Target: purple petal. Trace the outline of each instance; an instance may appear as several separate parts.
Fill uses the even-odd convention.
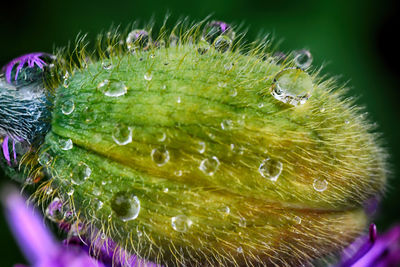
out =
[[[17,190],[12,189],[7,192],[3,198],[3,202],[5,206],[7,220],[16,239],[24,254],[28,260],[32,263],[42,262],[55,254],[58,246],[49,230],[45,226],[42,219],[37,214],[35,210],[30,207],[29,208]]]
[[[9,150],[8,144],[9,138],[10,137],[6,136],[3,141],[2,146],[3,154],[9,166],[10,165],[11,165],[10,155]]]
[[[383,235],[378,237],[375,243],[371,249],[361,258],[353,265],[353,267],[382,266],[400,266],[400,225],[397,225]]]
[[[14,139],[12,141],[13,152],[13,156],[15,164],[18,164],[17,159],[16,151],[15,146],[16,143]]]

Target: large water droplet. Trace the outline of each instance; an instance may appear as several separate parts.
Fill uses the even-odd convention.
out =
[[[203,39],[199,41],[197,48],[198,53],[201,55],[202,55],[208,52],[208,51],[210,47],[209,43],[208,43]]]
[[[150,46],[151,40],[151,39],[147,31],[143,30],[139,30],[138,29],[131,31],[128,35],[126,40],[126,44],[129,51],[134,51],[140,49],[146,49]]]
[[[60,148],[61,149],[65,151],[69,150],[73,148],[73,143],[71,139],[65,139],[61,138],[58,140],[58,144]]]
[[[117,80],[110,80],[106,79],[104,80],[98,84],[97,88],[101,90],[104,94],[105,95],[111,97],[118,97],[126,94],[128,89],[126,85],[121,81]]]
[[[74,101],[70,100],[65,101],[62,105],[61,110],[64,115],[69,115],[74,111],[75,107]]]
[[[310,51],[306,50],[299,50],[294,52],[294,62],[296,65],[298,67],[302,69],[306,69],[311,66],[313,59],[311,54]]]
[[[281,71],[275,76],[273,85],[271,93],[273,97],[282,102],[295,106],[306,103],[306,102],[310,97],[314,89],[313,83],[311,77],[305,72],[300,69],[293,68],[289,68]]]
[[[216,50],[222,53],[227,52],[225,51],[229,50],[232,45],[232,41],[229,37],[225,35],[220,35],[222,36],[217,37],[215,41],[214,42],[214,46]]]
[[[169,151],[167,149],[163,148],[155,148],[157,149],[153,149],[151,153],[152,160],[159,166],[162,166],[168,162],[170,157],[169,155]]]
[[[316,191],[321,192],[325,191],[327,188],[328,183],[325,179],[321,178],[316,178],[318,179],[315,179],[313,183],[313,187]]]
[[[47,207],[45,213],[47,218],[48,218],[52,221],[57,223],[63,220],[64,216],[63,203],[60,199],[56,197],[51,202]]]
[[[192,221],[184,215],[177,215],[179,216],[172,217],[171,220],[171,225],[174,230],[180,232],[185,232],[191,227],[192,223]]]
[[[92,171],[90,167],[86,164],[83,162],[79,162],[74,168],[71,173],[71,179],[72,183],[77,184],[75,185],[80,185],[86,181],[91,175]]]
[[[259,172],[263,177],[268,179],[272,181],[276,181],[280,175],[282,171],[283,165],[282,163],[278,161],[273,159],[267,158],[261,163],[258,170],[259,170]]]
[[[122,124],[117,124],[119,125],[116,125],[112,133],[112,137],[116,144],[117,143],[119,145],[125,145],[132,142],[132,130],[131,128],[127,126]]]
[[[200,163],[199,169],[206,174],[210,176],[214,175],[214,173],[218,170],[220,163],[217,157],[215,156],[213,156],[213,157],[205,159]]]
[[[133,194],[128,192],[122,191],[119,192],[113,195],[113,197],[111,201],[111,207],[113,211],[116,215],[119,218],[124,222],[136,219],[138,217],[140,210],[140,202],[138,198]]]

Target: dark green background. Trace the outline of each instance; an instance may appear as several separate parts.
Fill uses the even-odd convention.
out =
[[[227,1],[206,0],[190,2],[186,1],[109,1],[105,2],[81,0],[58,1],[49,0],[45,1],[17,1],[9,6],[1,5],[0,10],[0,65],[17,56],[28,52],[39,51],[51,52],[54,46],[64,46],[80,32],[89,33],[89,39],[93,40],[97,33],[109,27],[112,23],[124,26],[134,20],[147,21],[153,16],[160,24],[168,10],[171,14],[171,23],[183,15],[199,21],[211,13],[215,19],[236,23],[244,22],[248,29],[248,39],[252,40],[260,33],[272,33],[278,38],[285,39],[280,47],[282,51],[306,48],[312,52],[314,59],[314,65],[326,65],[323,72],[332,75],[340,75],[340,82],[349,81],[350,95],[359,96],[358,103],[366,106],[372,120],[378,124],[390,156],[392,174],[389,188],[376,222],[381,232],[396,222],[400,222],[400,149],[399,104],[400,106],[398,56],[400,52],[395,38],[398,33],[394,28],[395,16],[394,3],[382,1],[351,1],[347,0],[329,1],[316,0],[312,1]],[[0,219],[0,230],[1,266],[10,266],[14,263],[25,262],[12,238],[1,212]],[[0,184],[8,180],[0,172]]]

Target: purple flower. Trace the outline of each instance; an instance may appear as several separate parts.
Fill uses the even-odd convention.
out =
[[[342,261],[338,266],[341,267],[391,267],[400,266],[400,224],[393,227],[387,232],[380,236],[378,236],[375,224],[371,224],[369,230],[369,234],[359,238],[355,241],[343,252]]]
[[[105,265],[89,256],[85,251],[77,247],[71,246],[65,246],[57,242],[51,232],[44,225],[43,220],[33,208],[27,205],[25,201],[16,190],[12,188],[7,190],[7,193],[2,195],[3,203],[5,207],[7,220],[16,239],[23,253],[32,266],[39,267],[104,267]]]
[[[45,226],[41,217],[33,208],[26,204],[25,200],[16,189],[12,188],[3,191],[2,200],[5,207],[6,215],[7,220],[16,239],[24,255],[33,267],[107,267],[132,266],[155,267],[159,265],[137,258],[139,257],[129,254],[111,239],[101,235],[98,230],[92,229],[86,233],[86,236],[70,235],[73,230],[75,225],[69,225],[69,238],[61,243],[57,241],[49,230]],[[53,205],[50,209],[59,209],[59,206]],[[15,267],[24,267],[24,265],[15,265]],[[95,238],[86,238],[88,235]]]
[[[7,64],[3,68],[4,73],[5,71],[6,81],[11,84],[12,82],[12,72],[15,66],[16,65],[17,65],[16,72],[14,80],[17,81],[18,75],[22,68],[27,64],[27,67],[32,68],[36,65],[38,68],[42,69],[48,64],[42,59],[45,57],[52,57],[51,55],[46,53],[40,52],[34,52],[36,53],[31,53],[23,55],[14,59]]]

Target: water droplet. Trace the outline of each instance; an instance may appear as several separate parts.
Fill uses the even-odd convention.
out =
[[[246,223],[247,225],[246,220],[246,219],[242,217],[241,217],[238,223],[239,226],[242,227],[246,227]]]
[[[65,151],[69,150],[73,148],[73,143],[71,139],[66,139],[60,138],[58,142],[58,144],[60,148],[61,149]]]
[[[223,130],[227,130],[231,129],[231,128],[233,124],[232,120],[223,120],[221,123],[221,127]]]
[[[241,146],[236,145],[232,143],[231,145],[230,143],[230,147],[231,151],[240,155],[243,155],[244,151],[244,148]]]
[[[226,63],[224,66],[225,69],[227,70],[231,70],[233,66],[233,63]]]
[[[325,108],[321,107],[323,108],[320,108],[320,112],[325,112]]]
[[[126,40],[126,44],[129,51],[135,51],[139,49],[146,49],[150,46],[151,40],[151,39],[147,31],[143,30],[139,30],[138,29],[131,31],[128,35]]]
[[[230,25],[224,22],[220,21],[212,21],[205,26],[203,33],[203,37],[205,40],[211,44],[221,35],[224,35],[228,37],[232,40],[235,36],[235,34],[232,30]]]
[[[236,89],[232,89],[230,92],[230,96],[234,97],[238,96],[236,95],[238,94]]]
[[[223,82],[218,82],[218,87],[222,87],[220,88],[225,87],[227,86],[227,83]]]
[[[161,89],[164,90],[168,89],[167,88],[167,86],[166,85],[162,85]]]
[[[345,124],[349,124],[350,122],[351,121],[345,120]]]
[[[306,69],[311,66],[311,64],[313,60],[312,56],[309,50],[299,50],[294,52],[294,62],[296,65],[298,67],[302,69]]]
[[[238,247],[237,250],[238,253],[243,253],[243,248],[242,247]]]
[[[263,103],[259,103],[258,106],[258,108],[261,108],[265,105]]]
[[[38,160],[39,164],[43,166],[49,166],[51,163],[53,159],[53,157],[48,154],[49,153],[44,152],[40,154]]]
[[[317,179],[315,179],[313,183],[313,187],[316,191],[321,192],[325,191],[327,188],[328,183],[325,179],[319,178]]]
[[[111,201],[111,207],[114,212],[118,218],[119,217],[124,222],[136,219],[138,217],[140,210],[140,202],[138,198],[134,194],[123,191],[121,191],[113,195],[113,197]]]
[[[311,77],[305,72],[300,69],[293,68],[289,68],[283,70],[276,75],[274,81],[271,93],[275,99],[288,104],[295,106],[306,103],[306,102],[310,97],[314,89]]]
[[[114,67],[113,66],[111,63],[107,62],[102,62],[102,68],[105,70],[110,70]]]
[[[88,165],[83,162],[81,162],[76,165],[71,173],[71,180],[73,184],[79,185],[83,183],[91,176],[92,171]]]
[[[67,193],[68,196],[72,196],[74,194],[74,190],[72,187]]]
[[[207,175],[212,176],[218,170],[220,163],[217,157],[215,156],[213,156],[213,157],[205,159],[200,163],[199,169]]]
[[[209,43],[208,43],[203,39],[199,41],[197,48],[198,53],[201,55],[203,55],[208,52],[208,51],[210,47]]]
[[[63,220],[64,216],[64,212],[63,203],[60,199],[56,197],[51,202],[47,207],[45,213],[47,218],[54,222],[58,223],[59,222]]]
[[[199,146],[198,152],[202,154],[203,153],[205,152],[206,146],[205,142],[201,141],[198,142]]]
[[[169,191],[169,189],[168,188],[164,188],[163,191],[164,193],[168,193]]]
[[[184,215],[177,215],[179,216],[172,217],[171,220],[171,225],[174,230],[180,232],[185,232],[191,227],[192,223],[192,221]]]
[[[225,35],[220,35],[222,36],[217,37],[215,41],[214,42],[214,46],[216,50],[222,53],[223,53],[230,49],[232,45],[232,41],[229,37]]]
[[[182,176],[183,173],[182,170],[178,170],[174,172],[174,175],[179,177]]]
[[[302,220],[299,216],[295,216],[294,219],[295,223],[300,224],[301,224]]]
[[[106,239],[106,234],[105,233],[101,233],[101,234],[100,238],[104,240]]]
[[[70,100],[65,101],[62,105],[61,110],[64,115],[69,115],[74,111],[75,107],[74,101]]]
[[[151,81],[152,79],[152,73],[150,72],[146,72],[144,75],[144,79],[148,81]]]
[[[273,159],[267,158],[261,163],[258,170],[259,170],[259,172],[263,177],[268,179],[272,181],[276,181],[280,175],[282,171],[283,165],[282,163],[278,161]]]
[[[158,139],[159,142],[164,142],[166,140],[167,136],[167,135],[164,131]]]
[[[181,98],[182,97],[178,96],[177,101],[178,104],[182,103],[181,102]]]
[[[224,214],[222,215],[226,216],[230,214],[230,208],[227,206],[223,206],[225,207],[220,208],[220,211]]]
[[[179,40],[179,38],[173,33],[172,33],[169,38],[169,45],[170,47],[174,47],[178,44]]]
[[[140,237],[144,234],[140,231],[138,230],[137,230],[137,236]]]
[[[111,97],[118,97],[126,94],[128,89],[126,85],[122,82],[118,80],[110,80],[106,79],[104,80],[98,84],[97,88],[101,90],[104,94],[105,95]]]
[[[68,88],[70,83],[70,79],[69,78],[70,76],[68,71],[64,74],[63,79],[63,87]]]
[[[103,206],[105,204],[101,201],[97,199],[95,199],[94,207],[96,210],[100,210]]]
[[[113,140],[119,145],[124,145],[128,144],[132,142],[132,128],[122,124],[117,124],[113,130],[112,135]]]
[[[169,151],[164,148],[155,148],[157,149],[153,149],[151,153],[152,160],[159,166],[162,166],[168,162],[170,158],[169,153]]]

